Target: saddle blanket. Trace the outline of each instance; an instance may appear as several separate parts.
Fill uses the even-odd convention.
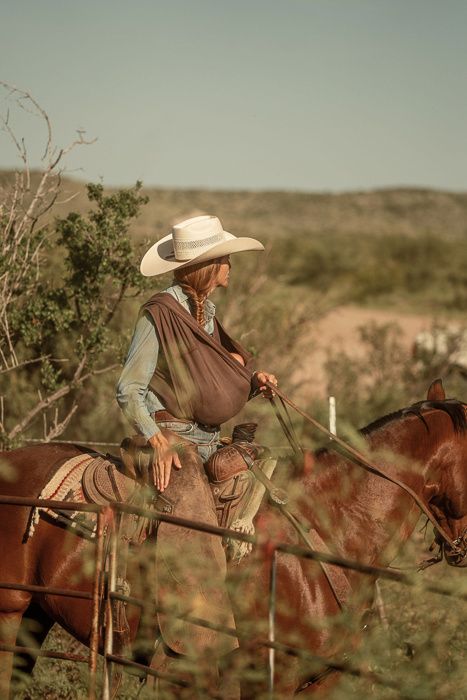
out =
[[[95,452],[86,452],[73,457],[61,465],[42,490],[38,499],[47,500],[56,500],[66,502],[106,504],[113,501],[125,501],[139,490],[139,486],[136,482],[120,473],[115,462]],[[32,536],[39,521],[41,513],[45,513],[50,517],[77,530],[84,536],[95,537],[97,522],[97,514],[79,511],[59,510],[39,506],[32,509],[28,533],[28,537]]]

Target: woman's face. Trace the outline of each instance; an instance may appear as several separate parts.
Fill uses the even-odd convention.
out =
[[[229,278],[231,265],[230,260],[230,256],[224,256],[218,259],[219,267],[216,284],[217,287],[222,287],[226,288],[229,283]]]

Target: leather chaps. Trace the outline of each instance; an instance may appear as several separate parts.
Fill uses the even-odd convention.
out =
[[[158,524],[156,555],[156,578],[157,604],[168,608],[174,615],[158,614],[161,633],[164,642],[174,653],[194,655],[211,650],[214,656],[224,655],[238,646],[237,640],[224,634],[177,619],[176,615],[189,614],[215,624],[235,627],[232,611],[225,586],[226,560],[221,538],[198,531],[162,522]],[[157,497],[156,510],[162,512],[216,526],[218,522],[211,491],[202,461],[194,445],[167,430],[162,431],[172,444],[176,443],[182,466],[181,470],[173,469],[167,489]]]

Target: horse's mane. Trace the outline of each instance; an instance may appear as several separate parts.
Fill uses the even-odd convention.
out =
[[[441,401],[421,401],[414,404],[409,407],[399,410],[377,419],[360,430],[361,435],[366,436],[394,421],[395,420],[402,419],[410,415],[414,415],[422,421],[429,432],[428,425],[422,413],[428,410],[440,410],[447,414],[451,419],[455,433],[463,433],[467,431],[467,416],[465,408],[465,404],[455,399],[448,399]]]
[[[410,406],[391,413],[377,419],[358,431],[365,437],[369,437],[376,431],[398,420],[403,421],[413,415],[422,422],[429,433],[430,427],[424,416],[428,411],[438,410],[449,416],[455,433],[462,434],[467,432],[467,405],[455,399],[446,399],[448,400],[420,401]],[[315,458],[326,468],[320,471],[314,471],[311,477],[313,481],[313,488],[319,495],[335,493],[337,499],[341,498],[340,491],[335,489],[336,481],[335,476],[329,467],[339,467],[340,462],[338,453],[327,447],[322,447],[314,452]]]

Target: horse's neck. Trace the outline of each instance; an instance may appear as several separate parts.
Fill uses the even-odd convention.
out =
[[[316,476],[311,478],[305,486],[308,496],[310,520],[324,531],[326,540],[339,554],[371,564],[386,565],[394,558],[400,545],[411,535],[419,516],[419,510],[411,496],[395,485],[332,453],[328,453],[318,461]],[[422,496],[427,476],[427,464],[437,439],[436,433],[429,435],[420,420],[414,419],[390,425],[369,437],[371,448],[377,450],[374,460],[388,474],[410,487],[417,495]],[[380,452],[386,447],[392,447],[392,454]],[[417,445],[414,452],[413,443]]]

